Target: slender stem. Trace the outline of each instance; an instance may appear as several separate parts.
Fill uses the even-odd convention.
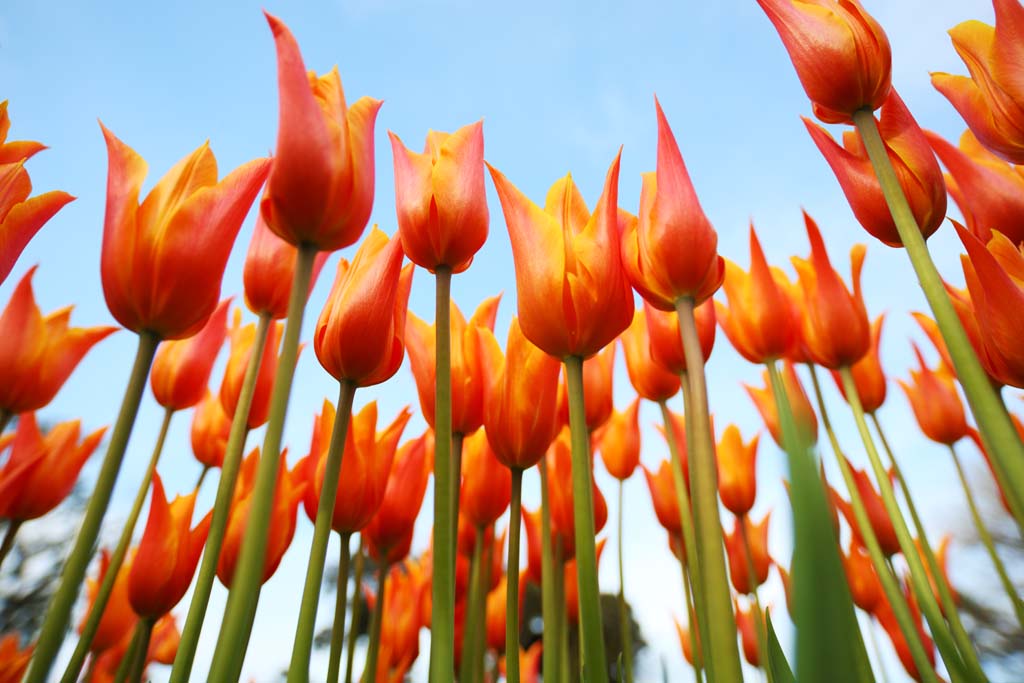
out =
[[[430,671],[431,680],[437,683],[454,680],[454,571],[455,525],[453,497],[458,495],[452,467],[450,298],[451,268],[437,267],[435,274],[436,293],[435,326],[436,339],[435,352],[435,416],[434,499],[432,601],[433,608],[431,624]]]
[[[89,652],[114,586],[115,580],[122,566],[131,542],[134,530],[149,491],[154,472],[161,456],[174,409],[168,407],[165,412],[151,456],[127,518],[123,524],[122,532],[112,554],[103,579],[92,603],[86,620],[82,627],[78,642],[61,679],[61,683],[76,683],[84,662]]]
[[[140,618],[137,629],[140,629],[140,634],[139,641],[133,656],[127,679],[128,683],[142,683],[142,679],[146,668],[148,657],[148,652],[153,630],[155,623],[155,618]]]
[[[0,544],[0,566],[2,566],[4,560],[13,548],[16,535],[24,520],[10,519],[8,523],[7,529],[3,538],[2,544]]]
[[[840,368],[840,373],[845,393],[874,473],[885,509],[890,518],[905,561],[910,571],[911,583],[919,605],[928,623],[933,637],[952,678],[957,679],[956,670],[963,666],[968,680],[985,681],[985,677],[972,646],[960,651],[943,616],[930,585],[927,574],[908,528],[897,503],[892,485],[870,433],[852,374],[848,368]]]
[[[676,305],[689,382],[691,423],[692,427],[687,434],[688,459],[693,500],[697,550],[696,562],[689,560],[698,567],[700,601],[703,605],[705,626],[702,630],[707,636],[703,643],[708,658],[704,661],[714,681],[737,681],[743,679],[736,636],[736,627],[726,569],[721,521],[719,515],[716,466],[704,370],[704,360],[694,317],[694,301],[690,298],[681,298]]]
[[[96,545],[97,539],[121,465],[145,388],[150,367],[160,339],[148,332],[140,332],[137,353],[114,429],[76,540],[63,569],[59,585],[51,600],[37,640],[25,683],[43,683],[47,680],[50,669],[64,639],[71,612]]]
[[[954,447],[950,445],[949,447],[968,505],[972,518],[980,539],[986,550],[999,577],[1001,583],[1010,600],[1019,623],[1024,627],[1024,605],[1021,601],[1019,594],[1011,579],[1003,562],[998,555],[993,539],[978,508],[961,461]]]
[[[758,582],[755,570],[747,525],[747,520],[745,516],[740,519],[739,526],[742,540],[748,580],[748,586],[753,597],[756,611],[755,620],[755,627],[758,644],[759,661],[769,683],[774,683],[774,674],[768,660],[768,640],[763,611],[758,593]]]
[[[979,428],[986,450],[991,454],[995,472],[1019,526],[1024,530],[1024,446],[1003,403],[977,358],[931,257],[889,158],[872,112],[868,110],[854,112],[853,119],[875,171],[899,234],[949,351],[953,364]]]
[[[357,387],[355,383],[343,379],[339,384],[338,404],[325,463],[324,476],[321,486],[312,542],[291,657],[287,678],[287,683],[309,683],[309,666],[324,568],[332,525],[343,455],[355,392]],[[341,589],[338,593],[342,606],[347,592]],[[343,610],[340,616],[343,632],[344,614]],[[343,551],[347,556],[347,547]],[[336,653],[340,659],[340,650]]]
[[[340,674],[340,668],[345,629],[345,619],[347,608],[347,584],[349,571],[350,551],[350,533],[341,533],[340,538],[340,546],[336,592],[336,601],[329,656],[327,683],[338,683]]]
[[[973,650],[973,644],[962,622],[944,571],[940,566],[927,536],[925,528],[912,497],[908,483],[902,472],[882,429],[876,414],[872,412],[870,416],[899,483],[917,535],[917,539],[935,586],[938,591],[943,614],[949,623],[952,634],[960,651]]]
[[[542,586],[542,619],[543,629],[542,634],[544,655],[542,661],[542,679],[549,681],[559,681],[560,662],[560,643],[557,595],[557,574],[560,570],[555,561],[551,528],[547,470],[546,459],[542,458],[538,464],[541,481],[541,506],[542,528],[541,538]]]
[[[699,634],[699,626],[693,622],[697,619],[693,596],[690,585],[692,580],[688,563],[681,559],[679,561],[682,573],[684,592],[684,601],[687,613],[686,617],[693,661],[692,665],[695,683],[701,683],[703,676],[703,655],[701,648]]]
[[[268,314],[261,314],[258,319],[255,338],[232,420],[218,484],[211,523],[202,558],[195,587],[168,683],[189,683],[191,672],[209,601],[228,522],[230,506],[248,435],[248,419],[272,320]]]
[[[842,451],[829,417],[815,368],[810,364],[810,372],[821,418],[850,498],[859,535],[867,549],[886,598],[892,609],[916,667],[923,678],[931,683],[938,682],[905,597],[895,575],[885,557],[871,523],[848,461]]]
[[[313,245],[301,244],[298,250],[282,347],[271,397],[269,416],[252,496],[249,516],[229,594],[223,622],[208,679],[224,683],[235,683],[240,675],[261,589],[270,522],[280,460],[282,436],[297,358],[300,332],[317,249]]]
[[[352,678],[355,648],[362,612],[363,599],[361,599],[362,581],[365,563],[364,545],[362,535],[360,535],[360,541],[356,556],[354,582],[351,601],[352,605],[352,616],[348,634],[345,683],[352,683]]]
[[[606,662],[596,558],[593,499],[592,464],[589,455],[589,440],[585,420],[583,374],[583,358],[576,356],[569,356],[564,359],[566,375],[571,437],[573,502],[576,562],[579,600],[579,620],[583,637],[580,647],[585,661],[584,676],[588,683],[606,683],[608,675]]]
[[[519,659],[519,577],[521,518],[521,495],[523,471],[514,467],[511,471],[511,485],[509,543],[507,560],[506,621],[506,683],[519,683],[520,676]]]
[[[125,683],[128,679],[129,672],[132,667],[141,642],[143,624],[140,619],[134,627],[128,648],[121,660],[115,674],[114,683]]]
[[[625,597],[624,556],[623,542],[624,538],[624,497],[623,493],[624,481],[620,479],[618,483],[618,515],[617,536],[618,564],[620,584],[618,598],[620,625],[620,633],[625,679],[627,683],[632,683],[633,678],[632,655],[632,634],[631,621]]]
[[[455,572],[458,550],[457,546],[458,530],[458,523],[460,512],[460,500],[462,461],[462,452],[464,435],[456,432],[452,437],[451,461],[452,483],[450,489],[452,529],[451,527],[452,538],[457,540],[452,544],[451,553],[452,571]]]
[[[482,598],[483,582],[483,560],[484,528],[478,526],[475,530],[475,537],[473,550],[471,558],[469,591],[466,599],[464,617],[463,639],[461,653],[459,681],[470,683],[474,680],[476,652],[482,625],[477,622],[478,606]]]
[[[555,609],[557,617],[555,633],[558,639],[557,643],[558,655],[556,660],[558,665],[556,680],[565,683],[570,683],[571,679],[570,672],[576,672],[578,676],[579,666],[573,667],[570,646],[570,632],[568,620],[565,584],[565,562],[561,541],[557,540],[554,546],[554,564],[556,580],[555,585]]]
[[[377,680],[377,667],[379,652],[386,584],[388,572],[390,565],[385,561],[378,566],[378,589],[372,617],[370,637],[362,683],[372,683]]]
[[[864,630],[868,631],[870,642],[876,665],[879,672],[878,678],[880,683],[887,683],[889,678],[884,661],[882,657],[882,651],[879,644],[873,615],[868,614],[866,617],[867,625]]]
[[[211,467],[207,465],[204,465],[198,477],[195,485],[194,490],[197,494],[200,489],[206,478]]]
[[[494,557],[494,543],[485,543],[481,568],[481,579],[480,598],[476,606],[477,613],[474,618],[478,626],[479,637],[475,640],[473,679],[473,683],[484,683],[486,652],[487,648],[486,635],[486,610],[487,596],[492,585],[491,576],[491,569]],[[494,530],[492,524],[491,529],[492,535]]]

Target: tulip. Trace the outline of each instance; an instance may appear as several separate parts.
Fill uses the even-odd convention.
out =
[[[873,414],[883,405],[887,394],[886,377],[881,366],[880,351],[880,342],[885,315],[884,314],[877,317],[871,325],[871,345],[869,351],[860,360],[853,364],[850,369],[864,413]],[[832,375],[838,388],[845,398],[845,390],[838,372],[832,370]]]
[[[811,246],[811,256],[809,260],[794,257],[792,261],[797,271],[800,285],[803,290],[802,338],[805,349],[813,362],[829,369],[851,366],[863,357],[870,349],[870,328],[863,300],[860,279],[866,248],[862,245],[855,245],[851,252],[851,263],[853,290],[852,295],[836,272],[832,267],[818,226],[805,211],[804,217]]]
[[[532,512],[522,508],[522,520],[526,530],[527,565],[523,573],[524,579],[535,584],[540,585],[542,581],[542,545],[544,541],[542,530],[542,512],[539,508]]]
[[[623,413],[613,409],[611,417],[602,429],[598,438],[598,450],[607,471],[620,482],[629,478],[639,463],[640,451],[640,435],[638,415],[640,398],[636,398]]]
[[[621,335],[628,377],[634,389],[641,398],[656,402],[665,401],[680,392],[680,380],[677,373],[670,372],[655,361],[652,354],[652,340],[648,330],[647,314],[638,309],[634,314],[632,323]]]
[[[583,362],[584,409],[587,431],[592,434],[608,421],[613,409],[612,397],[613,389],[614,363],[616,344],[612,343]],[[563,381],[559,386],[558,397],[562,425],[569,424],[569,411],[567,382]]]
[[[403,249],[414,263],[433,272],[439,268],[446,268],[457,274],[468,268],[475,254],[483,245],[487,237],[489,220],[484,179],[484,147],[482,120],[451,133],[428,131],[424,152],[420,154],[408,150],[397,136],[389,131],[394,160],[396,208]]]
[[[483,423],[485,385],[487,381],[480,354],[477,329],[493,331],[500,296],[484,299],[467,323],[458,307],[451,303],[451,335],[454,342],[451,347],[452,423],[453,433],[467,435],[476,431]],[[433,428],[435,416],[435,382],[436,329],[413,314],[409,314],[406,322],[405,337],[408,348],[410,364],[416,384],[422,414],[427,423]]]
[[[563,570],[564,574],[563,582],[565,599],[566,615],[572,624],[578,623],[580,618],[579,604],[579,596],[576,563],[576,558],[571,558],[565,562]],[[596,545],[596,557],[599,564],[607,539],[600,539]]]
[[[129,599],[129,579],[131,568],[130,556],[122,565],[116,576],[110,597],[105,607],[90,648],[93,653],[98,653],[115,646],[130,634],[138,619],[131,606]],[[109,565],[110,555],[108,549],[101,549],[97,579],[86,579],[86,594],[89,607],[83,618],[82,625],[88,620],[100,585],[103,581]]]
[[[253,324],[241,325],[241,312],[236,310],[231,328],[228,333],[230,344],[230,352],[221,385],[219,395],[222,407],[227,416],[232,417],[236,411],[241,395],[245,374],[252,357],[254,348],[258,342],[257,326]],[[278,368],[279,360],[278,350],[284,327],[281,323],[274,322],[269,325],[267,338],[265,343],[246,424],[248,429],[256,429],[267,422],[269,415],[271,394]]]
[[[270,159],[260,159],[246,163],[218,182],[216,161],[206,142],[176,165],[155,185],[141,205],[138,198],[148,170],[145,160],[101,125],[108,149],[109,169],[101,267],[102,282],[108,307],[119,323],[133,331],[151,333],[162,339],[187,338],[199,331],[216,308],[222,276],[233,244],[245,216],[270,170]]]
[[[128,589],[130,602],[135,613],[145,618],[155,619],[169,612],[182,598],[190,585],[208,533],[212,510],[190,531],[196,493],[177,497],[168,504],[159,475],[154,475],[149,517],[131,566]]]
[[[41,517],[52,510],[70,494],[81,470],[107,431],[104,427],[79,440],[80,422],[76,420],[57,424],[44,436],[40,433],[34,412],[20,415],[13,438],[9,436],[0,439],[0,453],[9,448],[9,454],[0,473],[0,519],[7,519],[11,525],[19,525],[25,521]]]
[[[948,560],[948,551],[952,536],[947,533],[940,538],[939,543],[934,552],[937,568],[941,574],[939,578],[948,587],[954,604],[959,603],[960,598],[949,577],[947,568]],[[925,567],[932,590],[936,596],[940,596],[939,582],[933,573],[930,564],[926,562]],[[927,560],[924,549],[919,538],[915,540],[915,546],[923,560]]]
[[[501,201],[511,241],[516,274],[519,321],[526,338],[547,353],[560,359],[570,356],[589,357],[608,345],[631,322],[634,307],[631,288],[620,263],[616,213],[618,192],[619,156],[608,170],[603,191],[592,215],[570,175],[556,182],[549,190],[544,209],[534,204],[493,167],[489,167]]]
[[[928,367],[918,347],[914,343],[913,348],[920,367],[918,371],[911,370],[911,378],[909,383],[900,380],[899,383],[907,397],[922,432],[930,439],[938,443],[951,445],[968,435],[969,431],[963,405],[958,394],[954,377],[946,372],[937,372]]]
[[[168,614],[155,621],[144,661],[146,665],[150,663],[171,664],[177,651],[181,636],[173,615]],[[122,641],[115,646],[97,654],[90,667],[91,677],[87,679],[89,683],[115,683],[118,672],[133,643],[132,634],[126,634]],[[141,680],[150,680],[148,674],[144,672]]]
[[[663,368],[674,374],[679,375],[688,371],[679,331],[678,313],[661,311],[645,301],[644,310],[650,333],[650,353],[654,361]],[[695,308],[694,313],[703,360],[707,363],[713,350],[716,331],[716,313],[714,302],[709,300]]]
[[[896,91],[892,89],[884,105],[878,126],[885,149],[921,234],[926,239],[938,229],[945,217],[947,204],[946,187],[941,170],[926,137]],[[824,129],[805,118],[804,122],[812,138],[834,173],[855,215],[865,230],[888,246],[901,247],[903,243],[870,160],[858,133],[851,131],[844,132],[841,147]]]
[[[767,580],[772,561],[768,549],[768,530],[770,518],[770,512],[761,522],[754,523],[747,517],[739,518],[735,520],[732,532],[725,534],[725,542],[729,564],[730,576],[734,589],[741,594],[751,594]],[[753,583],[748,568],[747,551],[743,546],[749,542],[750,562],[753,568]]]
[[[11,123],[8,111],[8,99],[0,102],[0,164],[10,164],[29,159],[40,151],[47,149],[44,144],[34,141],[7,141]],[[8,636],[3,639],[8,641]]]
[[[463,478],[460,497],[461,502],[460,509],[477,528],[490,526],[500,518],[508,508],[510,499],[511,473],[497,458],[490,447],[485,433],[478,431],[465,438],[463,450]]]
[[[550,501],[552,533],[555,546],[561,545],[563,561],[570,559],[576,555],[574,491],[570,483],[572,479],[572,455],[568,438],[568,431],[563,430],[561,434],[553,443],[547,454],[548,490]],[[596,483],[592,484],[593,495],[594,525],[595,534],[599,533],[606,523],[608,513],[606,501]]]
[[[0,680],[4,683],[19,683],[27,668],[33,652],[33,647],[30,643],[23,648],[20,645],[21,634],[9,633],[0,638]],[[0,146],[0,153],[5,152]]]
[[[700,648],[699,638],[699,634],[697,630],[691,631],[690,625],[684,626],[678,621],[674,619],[682,651],[687,662],[694,667],[694,659],[693,644],[695,641]]]
[[[812,444],[817,443],[818,429],[817,418],[806,393],[796,373],[793,363],[787,360],[781,373],[783,384],[798,432],[801,436],[801,442]],[[768,372],[761,374],[766,388],[743,385],[761,416],[764,423],[775,442],[781,447],[783,443],[781,425],[773,392],[768,379]]]
[[[758,609],[754,605],[750,605],[745,609],[741,607],[738,602],[734,601],[737,627],[741,640],[743,653],[746,660],[751,666],[760,667],[761,663],[757,630],[759,626],[756,622]],[[762,628],[764,624],[763,612],[761,616]]]
[[[271,231],[293,246],[314,245],[319,251],[334,251],[356,243],[369,220],[374,194],[374,124],[382,101],[364,97],[347,107],[337,67],[322,77],[306,70],[297,42],[288,27],[276,17],[265,13],[274,37],[278,60],[279,123],[274,165],[259,210]]]
[[[190,437],[193,455],[205,468],[222,466],[224,459],[231,427],[231,420],[224,411],[220,400],[207,389],[205,396],[195,408],[190,433]]]
[[[159,347],[154,359],[150,375],[150,383],[154,396],[159,404],[169,410],[181,410],[194,406],[203,398],[213,366],[225,338],[227,316],[230,299],[225,299],[220,303],[203,328],[194,336],[184,339],[166,342]]]
[[[921,312],[912,312],[911,314],[922,330],[935,347],[940,359],[940,364],[936,371],[953,375],[955,372],[948,349],[937,324],[932,318]],[[971,308],[970,315],[973,320],[973,308]],[[964,294],[967,298],[967,303],[969,304],[969,295]],[[954,298],[954,305],[956,305],[956,298]],[[973,346],[974,340],[971,341]]]
[[[884,599],[882,588],[878,575],[870,558],[864,549],[851,539],[847,553],[841,555],[847,580],[854,603],[868,614],[873,614]]]
[[[296,247],[279,237],[269,229],[261,214],[257,219],[243,267],[244,298],[248,309],[258,315],[266,315],[275,320],[286,318],[289,300],[298,254]],[[311,280],[309,287],[311,291],[325,262],[329,256],[329,252],[318,252],[314,259]]]
[[[826,123],[849,123],[854,112],[863,109],[875,110],[882,105],[891,88],[891,51],[887,37],[878,22],[865,11],[857,0],[758,0],[759,4],[775,27],[788,53],[803,87],[812,104],[815,116]]]
[[[1015,0],[993,0],[995,11],[995,27],[973,20],[959,24],[949,31],[955,49],[968,67],[971,77],[932,73],[932,85],[945,96],[964,119],[979,141],[995,153],[1013,163],[1024,164],[1024,86],[1020,78],[1020,65],[1024,57],[1024,8]]]
[[[888,556],[892,556],[901,550],[893,523],[886,509],[882,498],[872,483],[867,473],[863,470],[855,468],[850,465],[852,476],[861,498],[870,523],[884,554]],[[840,508],[848,522],[855,538],[860,546],[864,545],[851,505],[837,496],[834,500]]]
[[[956,315],[965,331],[969,344],[980,363],[988,381],[993,387],[1001,387],[1007,383],[1005,379],[1011,377],[1005,361],[996,349],[984,339],[975,307],[968,288],[958,289],[945,282],[943,283],[951,301]],[[956,371],[951,362],[947,346],[934,320],[921,315],[918,321],[935,346],[940,356],[940,369],[956,377]],[[966,256],[961,255],[962,265]]]
[[[795,318],[787,291],[788,280],[781,271],[769,267],[752,224],[750,230],[751,265],[749,275],[731,261],[726,260],[723,288],[729,305],[715,304],[715,313],[723,331],[740,354],[752,363],[761,364],[782,357],[797,343],[799,321]]]
[[[32,267],[23,277],[15,289],[7,306],[0,316],[0,374],[4,379],[0,392],[0,427],[11,415],[37,410],[45,406],[51,401],[82,358],[94,345],[115,331],[113,327],[74,328],[68,326],[72,307],[67,307],[43,316],[35,302],[31,281],[36,269]]]
[[[935,133],[924,131],[929,143],[949,172],[946,179],[949,192],[956,202],[971,232],[986,244],[995,230],[1002,232],[1016,244],[1024,242],[1024,168],[1007,163],[984,148],[972,132],[968,129],[961,137],[957,148]]]
[[[671,450],[674,442],[680,461],[680,467],[686,490],[691,488],[689,483],[690,479],[686,432],[685,416],[668,409],[667,404],[662,414],[663,424],[656,426]],[[661,468],[665,465],[662,463],[659,467],[659,475]]]
[[[372,555],[379,557],[388,556],[392,548],[400,547],[406,538],[410,538],[424,497],[431,468],[429,451],[434,450],[429,432],[406,442],[398,448],[393,459],[382,501],[373,518],[361,532],[368,547],[377,549]],[[397,561],[405,558],[399,557]]]
[[[23,250],[39,230],[64,206],[75,199],[64,191],[52,191],[29,198],[32,187],[29,175],[24,167],[24,160],[44,147],[38,143],[28,141],[3,144],[8,124],[5,101],[4,110],[0,117],[0,199],[0,282],[4,281],[13,268]]]
[[[756,434],[749,443],[744,443],[739,429],[734,425],[727,426],[718,445],[717,451],[719,495],[724,506],[739,518],[744,516],[752,509],[756,496],[756,463],[759,438]]]
[[[376,681],[383,674],[394,677],[386,679],[401,681],[419,654],[419,632],[422,625],[419,608],[424,595],[429,592],[429,578],[415,563],[408,563],[403,566],[392,566],[388,572],[386,592],[383,597],[380,643],[381,648]],[[367,602],[372,609],[376,603],[376,596]]]
[[[921,680],[920,671],[911,653],[911,649],[904,634],[897,621],[892,608],[888,602],[882,602],[876,610],[876,615],[880,624],[888,635],[902,665],[909,675],[916,680]],[[907,600],[909,604],[916,637],[922,642],[928,662],[933,669],[936,662],[933,643],[925,630],[922,622],[921,613],[912,594],[908,591]]]
[[[675,492],[670,462],[666,460],[661,462],[654,472],[642,465],[656,516],[663,528],[671,534],[678,535],[682,533],[682,524],[680,520],[679,504]]]

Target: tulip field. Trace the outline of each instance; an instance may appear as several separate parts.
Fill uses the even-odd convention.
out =
[[[1021,0],[923,5],[849,0],[736,0],[716,7],[466,7],[354,2],[328,8],[208,6],[23,7],[0,11],[0,125],[0,683],[272,683],[626,683],[846,682],[1005,683],[1024,680],[1024,11]]]

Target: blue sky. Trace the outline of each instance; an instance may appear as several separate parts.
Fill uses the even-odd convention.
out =
[[[883,339],[884,363],[893,375],[904,376],[911,357],[906,337],[920,336],[906,312],[926,308],[903,254],[872,241],[857,225],[830,171],[798,119],[811,110],[776,33],[753,0],[700,3],[490,3],[362,1],[266,4],[296,33],[308,67],[322,73],[337,63],[350,102],[365,94],[384,99],[377,126],[377,193],[372,220],[389,233],[396,230],[388,129],[417,149],[429,128],[450,130],[483,117],[487,159],[538,203],[552,182],[570,170],[592,207],[618,145],[624,146],[619,203],[635,212],[641,172],[654,169],[656,92],[672,125],[705,210],[719,231],[720,252],[746,265],[748,221],[754,220],[770,261],[784,266],[790,255],[807,253],[801,206],[819,221],[837,267],[848,273],[848,250],[854,242],[869,242],[865,285],[870,313],[891,312]],[[274,147],[278,99],[273,43],[258,3],[85,3],[16,1],[0,11],[0,98],[11,99],[12,138],[41,140],[51,147],[28,164],[37,192],[60,188],[78,196],[31,243],[0,293],[5,302],[17,278],[37,262],[36,293],[44,312],[74,302],[77,325],[110,323],[98,277],[107,161],[97,118],[150,162],[149,186],[174,162],[209,138],[223,173]],[[928,71],[964,72],[944,31],[968,17],[991,21],[992,8],[982,0],[874,2],[866,5],[886,29],[894,50],[894,83],[921,124],[955,139],[964,125],[928,81]],[[654,520],[642,476],[626,484],[629,593],[651,646],[641,680],[648,680],[663,657],[673,680],[682,680],[684,669],[670,616],[683,614],[678,575]],[[902,395],[894,384],[882,418],[927,509],[931,528],[967,533],[949,457],[920,438]],[[81,418],[89,429],[113,421],[136,340],[123,331],[95,348],[44,414],[49,419]],[[266,587],[245,670],[261,682],[285,665],[312,527],[305,520],[277,576]],[[506,292],[497,320],[501,340],[515,306],[514,271],[499,203],[490,185],[491,237],[468,272],[454,278],[453,297],[466,312],[497,291]],[[708,368],[712,406],[720,427],[735,421],[749,438],[761,425],[739,382],[758,381],[760,371],[741,360],[721,337]],[[325,395],[335,399],[336,385],[320,368],[310,347],[301,357],[285,435],[293,459],[306,452],[313,415]],[[760,456],[761,487],[755,517],[775,507],[772,549],[788,565],[789,546],[780,455],[765,437]],[[146,396],[109,517],[124,515],[159,425],[160,408]],[[160,470],[170,491],[190,489],[198,470],[188,451],[188,416],[176,416]],[[407,365],[390,383],[358,392],[356,406],[376,398],[386,420],[417,399]],[[941,271],[961,283],[956,238],[945,225],[930,242]],[[249,217],[223,279],[224,295],[240,294],[242,260],[253,226]],[[428,321],[433,317],[432,281],[422,270],[416,276],[410,308]],[[307,341],[333,277],[333,256],[310,300],[303,334]],[[667,454],[645,407],[645,463],[654,464]],[[837,423],[854,458],[861,458],[852,422],[842,411]],[[620,361],[615,403],[622,408],[633,396]],[[612,562],[606,561],[600,577],[606,591],[618,586]],[[527,475],[525,504],[532,509],[538,498],[535,475]],[[953,567],[954,580],[986,569],[967,563]],[[781,607],[780,589],[773,573],[766,595]],[[606,475],[598,473],[613,511],[614,490]],[[415,548],[423,549],[430,530],[423,521]],[[208,662],[211,633],[196,665]],[[215,614],[224,600],[219,589],[210,608]],[[419,433],[423,421],[416,416],[407,433]],[[842,408],[832,387],[826,387],[837,411]],[[978,467],[978,486],[991,486]],[[83,475],[93,477],[98,456]]]

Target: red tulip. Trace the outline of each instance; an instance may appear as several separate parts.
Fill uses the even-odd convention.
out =
[[[951,445],[968,435],[969,431],[963,405],[958,393],[954,377],[946,372],[937,372],[928,367],[918,347],[914,343],[913,348],[920,367],[918,371],[911,370],[910,384],[899,379],[899,383],[906,395],[922,432],[930,439],[938,443]]]
[[[601,427],[609,418],[613,409],[613,391],[614,363],[616,344],[613,342],[596,354],[585,360],[583,364],[583,376],[585,419],[587,430],[592,433]],[[568,392],[564,373],[558,390],[559,410],[562,425],[569,424]]]
[[[560,546],[563,560],[568,560],[575,556],[574,508],[571,471],[572,461],[568,429],[564,429],[548,451],[547,458],[549,499],[551,514],[552,537],[556,546]],[[608,513],[606,502],[595,481],[593,485],[594,525],[595,534],[599,533],[607,521]]]
[[[883,404],[887,394],[886,377],[881,366],[880,351],[880,341],[885,315],[881,314],[871,325],[871,346],[868,352],[850,368],[851,372],[863,410],[869,414],[875,413]],[[840,374],[833,370],[832,375],[841,394],[846,397]]]
[[[850,465],[851,472],[863,503],[870,523],[883,552],[888,556],[898,553],[901,549],[891,520],[880,495],[875,488],[866,472]],[[835,495],[834,501],[838,504],[853,532],[854,537],[860,545],[864,545],[851,505]]]
[[[407,539],[411,540],[412,531],[423,501],[432,465],[433,438],[428,433],[408,441],[399,447],[393,459],[381,505],[362,533],[367,544],[372,550],[371,555],[378,558],[389,557],[392,549],[402,547]],[[404,554],[409,551],[406,546]]]
[[[854,603],[861,609],[872,615],[884,599],[884,595],[880,581],[872,562],[866,551],[858,544],[851,539],[847,553],[841,555],[847,580]]]
[[[133,553],[131,551],[118,571],[108,600],[98,624],[94,637],[90,646],[90,653],[99,653],[116,646],[121,641],[129,637],[138,619],[129,602],[129,578]],[[93,579],[86,579],[86,592],[88,607],[79,626],[80,630],[87,621],[93,608],[98,590],[103,581],[110,564],[110,551],[104,548],[100,552],[100,559],[97,577]]]
[[[160,345],[155,356],[150,374],[150,383],[155,398],[160,405],[170,410],[182,410],[196,405],[208,390],[207,386],[212,369],[225,338],[227,316],[230,299],[225,299],[220,303],[203,328],[195,335],[186,339],[167,341]]]

